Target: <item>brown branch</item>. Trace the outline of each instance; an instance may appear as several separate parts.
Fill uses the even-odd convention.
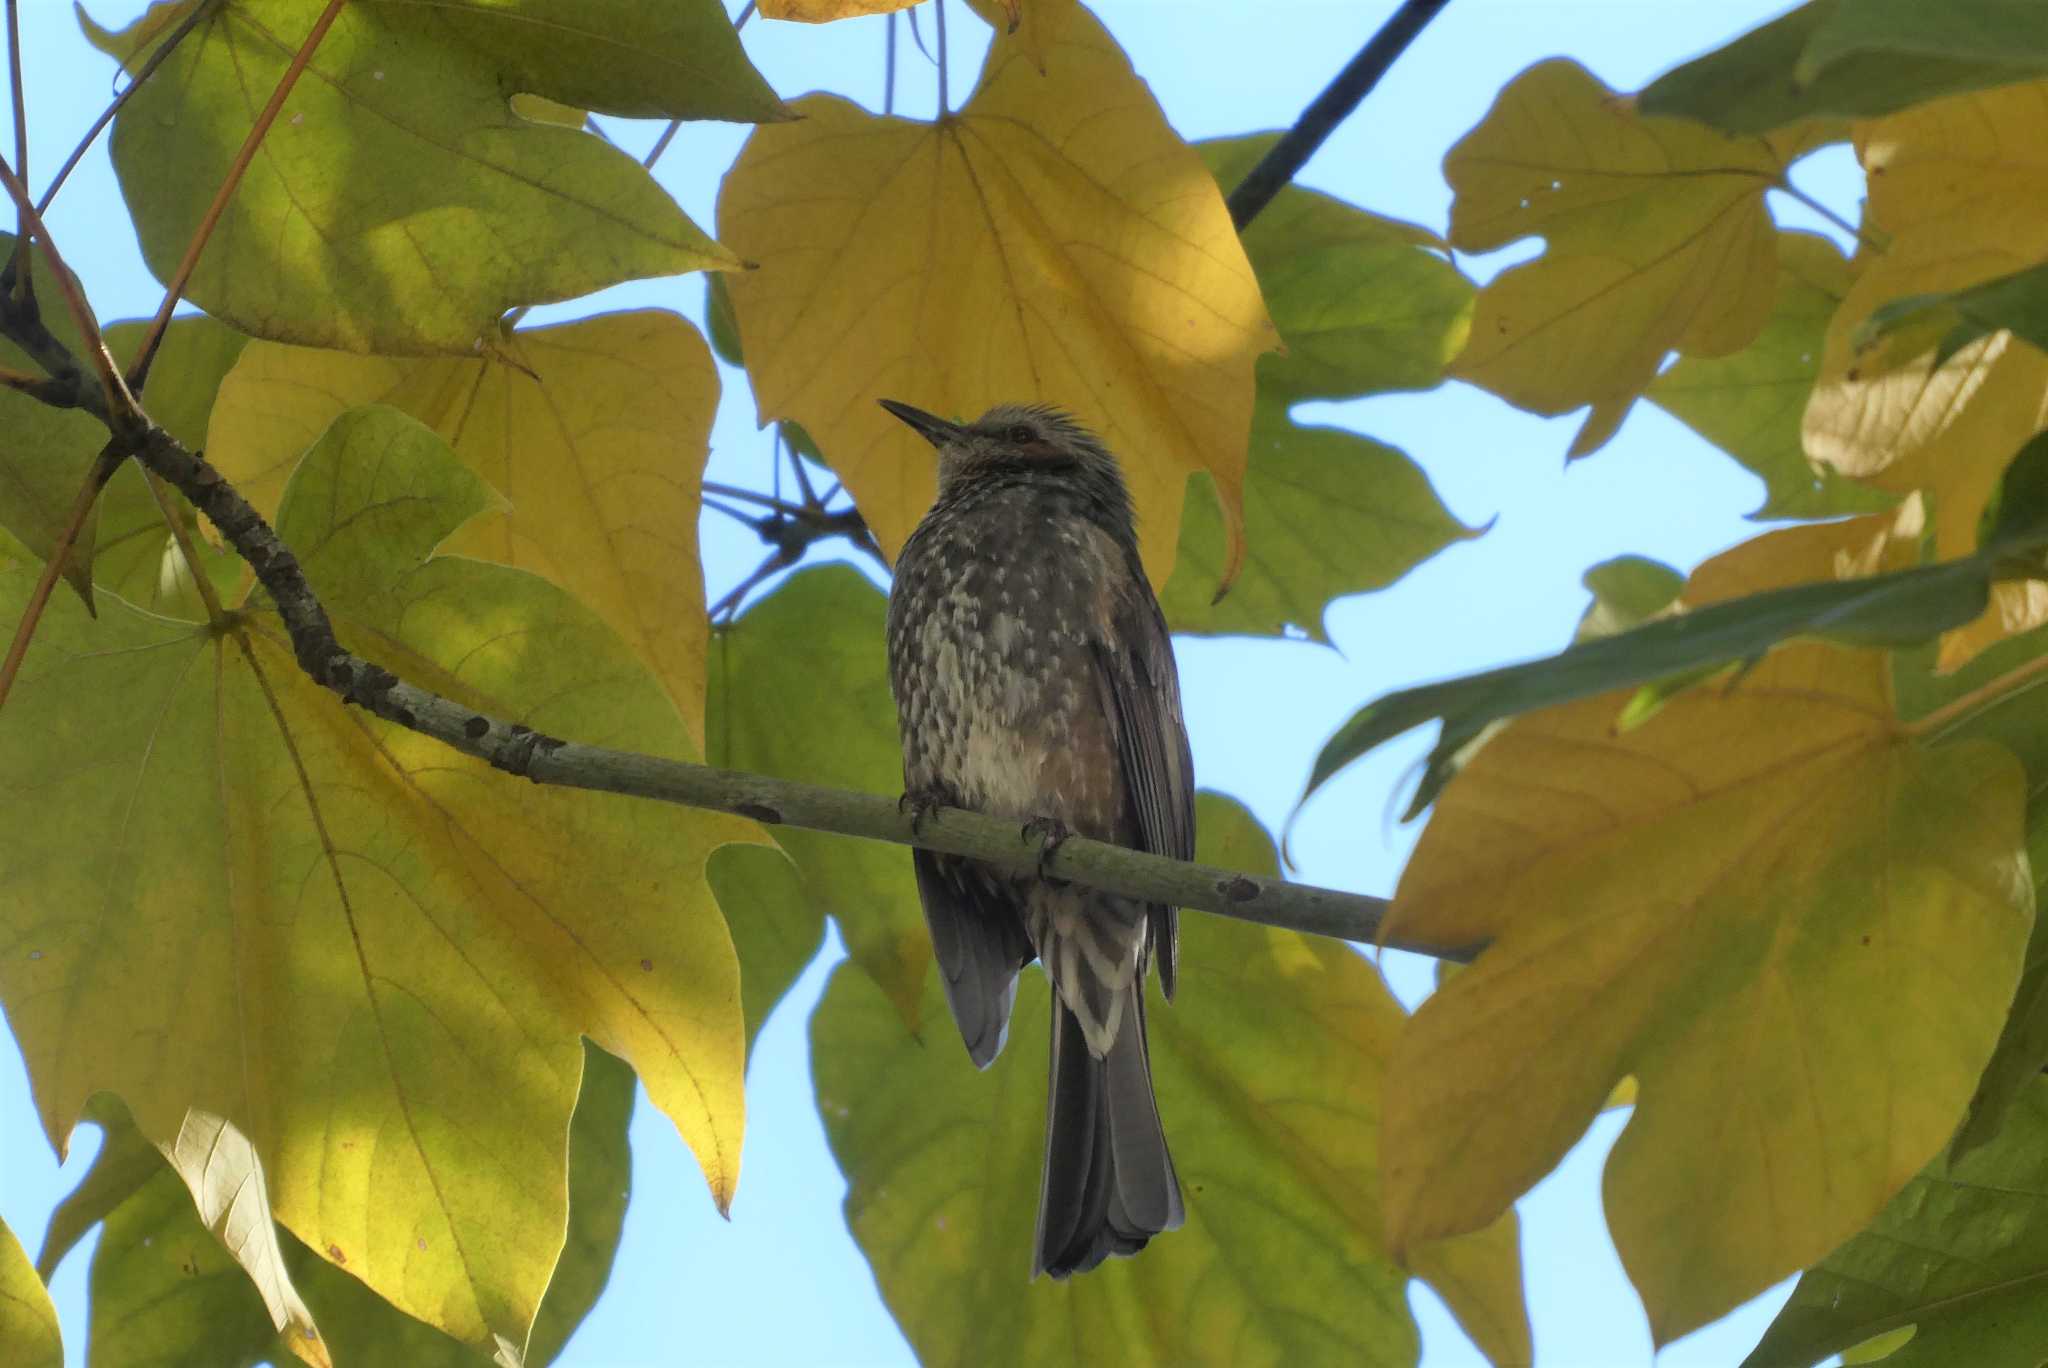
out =
[[[131,368],[132,386],[138,392],[144,389],[150,367],[171,318],[202,253],[255,154],[313,54],[348,0],[329,0],[279,80],[268,101],[258,115],[199,225],[167,287],[164,299],[147,332]]]
[[[1285,133],[1230,194],[1227,201],[1235,225],[1241,232],[1292,179],[1341,122],[1356,108],[1431,20],[1442,10],[1449,0],[1404,0],[1400,7],[1306,109],[1292,129]]]

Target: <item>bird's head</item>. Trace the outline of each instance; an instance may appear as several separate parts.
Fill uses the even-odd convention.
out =
[[[930,442],[938,452],[940,495],[985,475],[1015,472],[1075,480],[1125,502],[1123,481],[1115,458],[1093,434],[1064,412],[1044,405],[998,404],[971,423],[956,423],[899,401],[883,399],[879,404]]]

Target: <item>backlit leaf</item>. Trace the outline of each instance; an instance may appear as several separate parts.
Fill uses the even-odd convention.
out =
[[[7,1345],[11,1363],[23,1368],[61,1368],[64,1358],[56,1310],[43,1284],[11,1229],[0,1221],[0,1344]]]
[[[1491,941],[1487,951],[1420,1008],[1390,1064],[1383,1167],[1394,1250],[1491,1221],[1563,1156],[1625,1075],[1638,1079],[1636,1111],[1608,1163],[1603,1197],[1611,1229],[1660,1345],[1714,1318],[1859,1230],[1949,1139],[2001,1029],[2032,922],[2032,885],[2022,842],[2023,776],[2010,751],[1980,740],[1928,748],[1897,726],[1884,653],[1795,644],[1776,651],[1733,684],[1678,694],[1639,727],[1615,730],[1624,695],[1609,694],[1523,717],[1493,736],[1445,790],[1400,885],[1387,932],[1447,945]],[[1702,567],[1689,596],[1813,577],[1843,533],[1834,525],[1761,538]]]
[[[721,1205],[731,1195],[739,1152],[743,1041],[732,945],[702,877],[712,847],[759,836],[739,820],[511,781],[426,739],[349,710],[302,675],[274,618],[256,600],[219,632],[109,603],[97,625],[58,605],[46,617],[0,727],[0,813],[20,853],[0,870],[0,995],[24,1053],[48,1135],[61,1142],[92,1092],[116,1091],[155,1144],[172,1145],[191,1108],[233,1121],[260,1153],[277,1216],[311,1246],[405,1311],[489,1352],[523,1343],[564,1237],[566,1142],[587,1036],[628,1060],[696,1153]],[[430,551],[490,499],[430,432],[388,408],[344,414],[301,465],[278,520],[342,634],[411,679],[554,734],[687,756],[694,750],[659,686],[590,612],[536,576]],[[0,583],[16,605],[27,587],[19,570]]]
[[[1894,502],[1893,496],[1843,477],[1839,471],[1809,459],[1802,441],[1802,420],[1820,367],[1825,333],[1853,277],[1850,265],[1830,242],[1809,233],[1786,232],[1779,235],[1777,292],[1771,316],[1756,340],[1740,351],[1722,358],[1685,357],[1657,377],[1644,394],[1763,479],[1767,498],[1753,516],[1760,518],[1809,518],[1875,511]]]
[[[2033,1368],[2048,1333],[2048,1183],[2048,1082],[2036,1078],[2021,1095],[2008,1128],[1987,1147],[1955,1162],[1937,1161],[1909,1183],[1871,1225],[1806,1272],[1744,1368],[1800,1368],[1883,1333],[1911,1327],[1912,1337],[1882,1361],[1894,1368]]]
[[[2002,333],[1982,338],[1935,365],[1945,329],[1904,350],[1890,344],[1859,353],[1856,342],[1872,312],[1893,299],[1965,290],[2048,259],[2048,81],[1932,103],[1858,129],[1857,148],[1870,179],[1865,225],[1885,246],[1867,253],[1826,337],[1821,374],[1804,420],[1807,452],[1843,473],[1893,492],[1928,491],[1936,556],[1952,558],[1975,546],[1981,521],[2012,453],[2048,422],[2048,356]],[[1952,670],[1992,642],[2048,619],[2048,597],[2036,585],[1999,585],[1991,614],[1943,642],[1942,665]]]
[[[504,501],[458,529],[443,550],[533,571],[566,589],[605,620],[661,680],[694,739],[702,739],[706,618],[698,535],[701,476],[720,384],[701,335],[677,314],[646,310],[601,315],[564,325],[522,330],[500,340],[494,359],[401,359],[261,343],[251,346],[222,387],[205,440],[208,457],[260,511],[273,511],[303,454],[340,413],[361,403],[388,403],[434,429]]]
[[[638,5],[571,0],[456,0],[431,6],[364,2],[343,7],[263,142],[198,263],[185,294],[208,312],[257,337],[386,353],[471,352],[508,307],[573,297],[626,280],[738,264],[696,228],[638,162],[594,135],[518,116],[507,101],[517,91],[592,110],[636,117],[780,118],[781,105],[746,61],[717,0]],[[161,280],[171,276],[252,125],[320,11],[297,0],[226,0],[216,5],[116,119],[111,151],[147,262]],[[86,22],[88,37],[135,70],[165,26],[198,0],[158,6],[124,34]]]
[[[728,281],[762,418],[800,421],[842,476],[886,554],[893,555],[934,498],[935,478],[931,449],[874,401],[894,397],[946,416],[972,418],[994,403],[1044,401],[1072,411],[1121,456],[1136,505],[1145,564],[1157,585],[1171,572],[1188,475],[1207,470],[1220,491],[1233,565],[1240,553],[1239,509],[1256,358],[1275,338],[1221,195],[1098,21],[1069,0],[1041,0],[1017,36],[998,34],[978,89],[961,109],[932,125],[870,115],[835,96],[800,101],[801,122],[756,130],[720,192],[719,227],[734,251],[760,266]],[[1043,26],[1049,46],[1041,74],[1022,36]]]
[[[718,634],[712,645],[707,756],[714,765],[872,792],[902,792],[902,759],[887,672],[884,595],[850,566],[834,565],[800,571]],[[798,868],[810,905],[833,916],[857,965],[875,980],[911,1024],[917,1023],[931,951],[907,849],[784,827],[775,836]]]
[[[1215,597],[1225,566],[1227,535],[1210,481],[1191,480],[1182,522],[1180,554],[1161,600],[1173,631],[1211,635],[1280,635],[1291,624],[1312,640],[1328,643],[1322,618],[1333,598],[1385,587],[1446,546],[1476,534],[1449,515],[1421,469],[1400,451],[1338,428],[1298,425],[1288,417],[1286,403],[1261,396],[1254,418],[1243,499],[1247,558],[1227,596]]]
[[[959,1046],[934,975],[926,983],[925,1031],[912,1036],[869,983],[842,968],[811,1023],[820,1108],[833,1149],[848,1177],[847,1220],[873,1266],[884,1298],[925,1364],[1066,1364],[1119,1355],[1131,1361],[1182,1364],[1413,1364],[1417,1337],[1403,1293],[1406,1275],[1384,1257],[1374,1162],[1383,1062],[1403,1019],[1373,966],[1346,945],[1191,913],[1183,922],[1180,992],[1170,1007],[1154,997],[1148,1016],[1154,1080],[1188,1211],[1185,1227],[1158,1237],[1140,1254],[1064,1282],[1027,1279],[1042,1152],[1049,996],[1037,969],[1022,978],[1008,1047],[988,1071],[976,1072]],[[1423,1251],[1416,1262],[1496,1363],[1527,1362],[1530,1342],[1521,1304],[1513,1216],[1479,1235]],[[1270,870],[1272,843],[1237,805],[1208,795],[1200,799],[1198,858]]]
[[[1508,268],[1481,290],[1468,344],[1451,372],[1527,409],[1551,415],[1593,405],[1570,451],[1583,456],[1605,443],[1671,350],[1708,358],[1731,355],[1752,342],[1770,317],[1775,292],[1777,235],[1763,201],[1803,145],[1798,138],[1730,138],[1687,120],[1641,116],[1573,62],[1555,59],[1529,68],[1505,88],[1484,121],[1449,152],[1444,171],[1455,192],[1449,240],[1463,252],[1491,251],[1540,234],[1547,250],[1534,261]]]

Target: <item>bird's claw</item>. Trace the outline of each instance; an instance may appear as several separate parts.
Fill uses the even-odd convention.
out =
[[[1052,816],[1039,816],[1027,821],[1021,829],[1021,836],[1027,839],[1035,838],[1042,841],[1037,868],[1040,878],[1051,884],[1064,884],[1050,873],[1049,865],[1059,848],[1074,834],[1063,820]]]
[[[910,815],[912,836],[922,836],[925,825],[937,809],[946,805],[944,799],[933,791],[906,791],[899,799],[898,806],[899,812]]]

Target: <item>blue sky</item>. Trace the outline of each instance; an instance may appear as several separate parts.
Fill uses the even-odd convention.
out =
[[[1587,566],[1622,553],[1646,554],[1685,568],[1758,530],[1744,516],[1763,502],[1762,484],[1659,411],[1643,404],[1597,457],[1566,467],[1563,454],[1579,419],[1540,420],[1459,384],[1428,393],[1304,407],[1303,418],[1356,429],[1411,453],[1461,520],[1491,530],[1427,563],[1389,590],[1336,603],[1326,617],[1335,650],[1300,643],[1184,640],[1178,644],[1199,781],[1244,800],[1274,830],[1285,818],[1321,740],[1359,704],[1394,687],[1553,651],[1565,643],[1586,601],[1578,579]],[[822,961],[798,983],[764,1031],[751,1070],[745,1172],[729,1223],[715,1215],[697,1169],[666,1120],[643,1105],[634,1120],[635,1192],[613,1282],[563,1360],[573,1364],[908,1364],[912,1359],[841,1219],[842,1186],[811,1102],[805,1027],[829,966]],[[1306,169],[1301,181],[1375,210],[1443,229],[1450,205],[1441,159],[1517,71],[1547,56],[1568,55],[1624,91],[1790,7],[1782,0],[1455,0]],[[1195,139],[1285,126],[1394,7],[1391,0],[1099,0],[1096,7],[1183,136]],[[1541,1364],[1575,1368],[1649,1363],[1649,1331],[1600,1221],[1599,1169],[1626,1117],[1610,1115],[1522,1205],[1527,1285]],[[1294,828],[1302,880],[1388,894],[1417,830],[1397,823],[1397,794],[1426,745],[1419,735],[1388,747],[1328,785]],[[21,0],[37,185],[111,95],[113,67],[80,39],[67,3]],[[159,298],[121,215],[102,146],[63,195],[51,225],[104,320],[149,313]],[[785,97],[824,88],[879,106],[884,23],[867,19],[816,29],[754,21],[742,35],[753,59]],[[12,1038],[0,1047],[0,1213],[33,1252],[51,1208],[88,1164],[95,1143],[85,1129],[61,1172],[38,1128]],[[660,176],[698,223],[712,227],[717,182],[747,134],[743,127],[687,126],[661,162]],[[759,485],[770,455],[741,372],[728,370],[708,477]],[[1663,1365],[1721,1365],[1741,1359],[1784,1297],[1783,1288],[1665,1351]],[[628,305],[670,307],[701,320],[702,280],[687,277],[632,285],[533,315],[539,322]],[[703,540],[713,596],[751,568],[762,552],[750,533],[707,515]],[[1800,185],[1853,221],[1861,180],[1846,151],[1833,148],[1797,168]],[[1482,1361],[1428,1292],[1413,1293],[1430,1368]],[[61,1268],[55,1285],[71,1364],[84,1362],[86,1247]],[[963,99],[988,36],[961,4],[949,0],[953,99]],[[935,71],[907,41],[901,48],[897,111],[930,114]],[[1428,990],[1429,962],[1392,953],[1387,977],[1411,1004]],[[88,6],[102,23],[125,23],[142,0],[98,0]],[[1481,279],[1533,250],[1527,245],[1463,265]],[[1820,229],[1811,214],[1773,198],[1782,222]],[[621,141],[644,148],[655,130],[627,127]]]

